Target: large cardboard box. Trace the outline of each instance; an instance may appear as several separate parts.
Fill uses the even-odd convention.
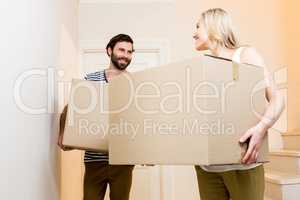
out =
[[[229,60],[207,56],[201,57],[129,74],[120,75],[112,80],[109,85],[109,106],[110,110],[109,121],[110,126],[109,135],[109,164],[175,164],[208,165],[231,164],[240,163],[241,155],[245,149],[238,142],[243,133],[258,122],[259,115],[263,114],[266,105],[263,67],[234,63]],[[268,142],[266,137],[261,147],[258,162],[264,162],[268,160]]]
[[[106,84],[102,82],[96,81],[90,81],[74,79],[72,82],[69,101],[65,126],[63,140],[63,145],[77,149],[98,151],[101,152],[108,152],[108,147],[107,134],[109,126],[108,105],[108,89]]]

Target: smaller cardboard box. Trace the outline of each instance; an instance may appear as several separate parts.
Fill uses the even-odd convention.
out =
[[[108,89],[106,84],[101,82],[95,81],[89,81],[83,80],[73,79],[71,89],[68,108],[63,139],[63,145],[77,149],[86,150],[90,150],[102,152],[108,152],[108,147],[107,134],[109,126],[108,119]]]
[[[109,137],[109,164],[153,164],[176,165],[210,165],[239,164],[245,148],[239,144],[239,139],[248,129],[257,124],[260,115],[264,113],[266,103],[265,94],[265,88],[263,68],[251,65],[234,63],[230,60],[208,56],[203,56],[196,58],[134,73],[121,75],[113,79],[109,85],[110,128]],[[258,162],[268,162],[268,139],[265,138],[259,152]]]

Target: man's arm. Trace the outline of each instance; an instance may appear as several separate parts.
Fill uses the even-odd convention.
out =
[[[73,149],[69,147],[65,147],[62,142],[63,142],[63,138],[65,126],[66,119],[68,107],[68,105],[66,105],[63,110],[60,116],[59,121],[59,134],[58,141],[57,143],[60,148],[65,151],[72,150],[73,150]]]

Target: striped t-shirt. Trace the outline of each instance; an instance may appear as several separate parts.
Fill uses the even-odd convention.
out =
[[[90,162],[101,161],[108,162],[108,155],[107,153],[88,151],[86,151],[85,154],[84,158],[84,162]],[[105,74],[105,70],[101,70],[103,71],[99,71],[92,73],[88,74],[85,76],[85,80],[94,81],[105,81],[107,83],[108,81]]]

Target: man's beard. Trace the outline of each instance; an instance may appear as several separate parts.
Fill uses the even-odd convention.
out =
[[[111,61],[115,67],[119,70],[125,70],[127,67],[131,62],[132,61],[128,59],[123,57],[118,57],[114,54],[112,53],[111,57]],[[122,63],[118,62],[121,60],[125,60],[126,63]]]

